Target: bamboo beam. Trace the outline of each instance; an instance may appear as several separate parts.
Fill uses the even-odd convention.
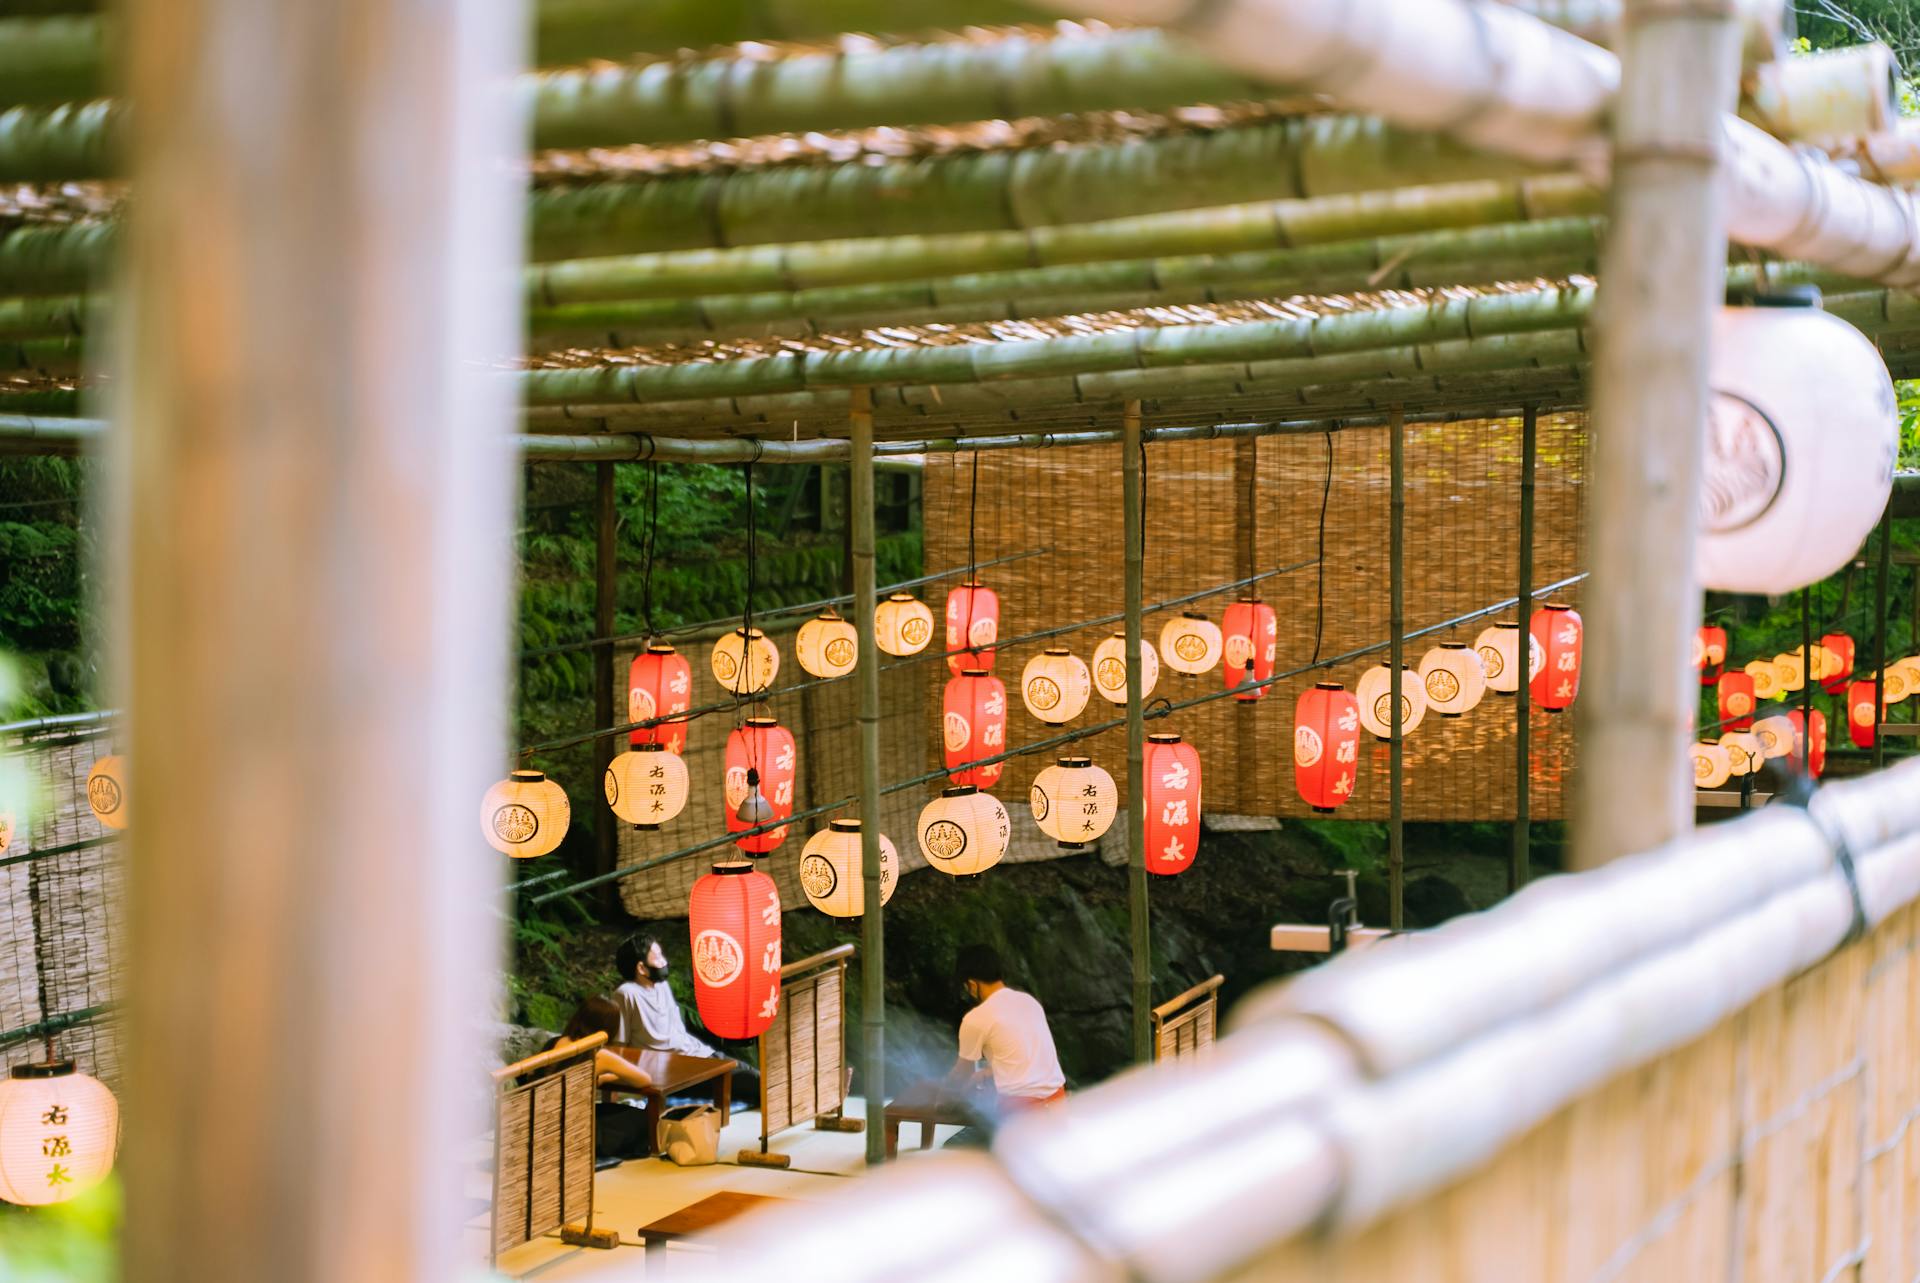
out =
[[[69,224],[21,226],[0,235],[0,295],[76,294],[103,283],[113,266],[120,239],[120,223],[117,219]]]
[[[1139,660],[1143,638],[1144,490],[1140,404],[1130,401],[1123,411],[1121,437],[1123,490],[1124,620],[1127,685],[1126,720],[1128,780],[1127,825],[1130,941],[1132,969],[1132,1046],[1134,1063],[1145,1064],[1152,1060],[1151,942],[1149,885],[1145,857],[1145,816],[1144,719],[1142,681]]]
[[[862,919],[862,1072],[867,1114],[866,1157],[869,1167],[879,1167],[886,1160],[884,1128],[879,1125],[885,1109],[885,952],[879,837],[880,815],[880,700],[878,650],[875,637],[876,565],[873,419],[865,389],[857,389],[849,416],[851,545],[854,586],[853,611],[861,662],[858,666],[859,787],[864,911]]]
[[[44,182],[105,177],[119,174],[123,112],[117,102],[103,100],[50,106],[15,106],[0,112],[0,182]]]
[[[111,52],[108,47],[109,25],[84,14],[0,18],[0,108],[26,104],[51,104],[96,98],[106,91],[106,68]]]
[[[485,1129],[482,1098],[443,1086],[443,1066],[485,1063],[482,1029],[498,970],[495,903],[505,860],[476,858],[475,802],[505,765],[511,400],[486,363],[514,339],[511,275],[519,246],[512,110],[498,89],[517,57],[518,7],[511,3],[262,4],[255,0],[137,0],[125,6],[130,93],[140,102],[126,288],[141,301],[126,329],[125,378],[116,388],[112,581],[128,713],[130,789],[139,820],[129,832],[125,1110],[141,1134],[120,1156],[127,1203],[119,1266],[131,1283],[208,1279],[443,1281],[473,1268],[458,1152]],[[185,1046],[245,1052],[183,1056]]]

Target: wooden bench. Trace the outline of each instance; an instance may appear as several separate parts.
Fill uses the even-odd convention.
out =
[[[617,1230],[595,1230],[592,1223],[595,1167],[595,1054],[605,1042],[605,1035],[598,1033],[564,1048],[541,1053],[492,1072],[496,1092],[492,1199],[488,1232],[490,1266],[500,1253],[558,1229],[569,1244],[611,1248],[617,1244]]]
[[[1154,1061],[1171,1061],[1201,1057],[1213,1043],[1217,1022],[1217,992],[1225,978],[1217,974],[1155,1008],[1152,1013]]]
[[[843,1117],[849,1076],[845,1060],[845,1004],[847,961],[857,950],[850,942],[782,966],[779,1009],[773,1022],[759,1037],[761,1135],[758,1149],[740,1150],[735,1160],[744,1165],[787,1167],[791,1158],[768,1150],[772,1135],[811,1120],[817,1130],[859,1132],[862,1121]]]
[[[721,1127],[725,1127],[731,1116],[731,1076],[740,1062],[726,1057],[700,1057],[633,1047],[613,1045],[607,1049],[634,1064],[652,1080],[653,1086],[637,1091],[620,1084],[604,1084],[601,1088],[601,1098],[612,1102],[618,1094],[640,1095],[644,1103],[650,1148],[658,1145],[659,1126],[669,1098],[718,1079],[716,1102],[721,1112]]]

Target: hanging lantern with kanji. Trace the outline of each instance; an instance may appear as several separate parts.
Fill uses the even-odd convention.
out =
[[[1691,758],[1696,788],[1717,788],[1726,783],[1731,774],[1731,759],[1728,749],[1717,743],[1694,743],[1691,747]]]
[[[924,650],[933,637],[933,616],[930,608],[909,593],[894,593],[875,607],[875,643],[882,652],[898,657],[912,656]]]
[[[864,914],[864,869],[861,820],[833,819],[828,828],[815,833],[803,847],[797,875],[804,894],[813,907],[830,916],[842,918],[858,917]],[[898,874],[898,858],[894,845],[884,833],[877,835],[882,906],[891,900]]]
[[[1040,770],[1030,789],[1030,807],[1038,828],[1063,848],[1074,849],[1094,843],[1109,829],[1117,814],[1118,790],[1110,774],[1085,756],[1067,756]]]
[[[1572,607],[1560,604],[1548,604],[1536,610],[1531,617],[1530,628],[1533,643],[1543,655],[1542,663],[1530,686],[1531,701],[1546,712],[1557,713],[1570,706],[1578,694],[1583,647],[1583,625],[1580,615]]]
[[[1360,720],[1357,698],[1338,683],[1319,683],[1302,693],[1296,704],[1294,731],[1295,783],[1299,795],[1315,812],[1330,813],[1352,796],[1356,779]]]
[[[1486,671],[1488,688],[1502,695],[1516,695],[1521,679],[1518,660],[1521,634],[1519,622],[1503,620],[1483,630],[1475,640],[1474,647]],[[1528,679],[1538,675],[1544,663],[1544,654],[1537,639],[1528,630],[1529,659]]]
[[[1739,777],[1759,770],[1764,761],[1764,753],[1757,737],[1746,731],[1733,731],[1721,736],[1717,743],[1728,751],[1730,776]]]
[[[1826,675],[1821,681],[1828,694],[1841,694],[1853,672],[1856,659],[1856,646],[1853,638],[1846,633],[1831,632],[1821,636],[1819,644],[1834,656],[1836,663],[1830,666]]]
[[[127,826],[127,801],[124,759],[118,755],[106,755],[95,760],[87,776],[86,793],[89,809],[103,827],[112,830],[124,830]]]
[[[4,855],[10,846],[14,833],[16,823],[13,813],[6,810],[0,810],[0,855]]]
[[[1907,684],[1905,670],[1890,664],[1882,673],[1882,686],[1884,703],[1889,706],[1903,702],[1910,693]],[[1873,674],[1864,675],[1871,679]]]
[[[1113,703],[1124,705],[1128,700],[1125,633],[1116,633],[1097,645],[1094,653],[1092,667],[1094,689],[1104,698]],[[1153,645],[1143,637],[1139,646],[1141,699],[1146,700],[1156,687],[1160,668],[1160,659]]]
[[[1887,699],[1890,704],[1901,702],[1913,696],[1920,687],[1920,656],[1907,656],[1892,662],[1888,667],[1890,678],[1898,678],[1889,682]]]
[[[1814,708],[1809,719],[1803,719],[1801,710],[1795,707],[1786,717],[1792,727],[1792,735],[1789,762],[1796,769],[1804,768],[1813,778],[1818,779],[1823,775],[1826,761],[1827,737],[1827,722],[1824,712]]]
[[[950,673],[957,675],[965,669],[993,671],[996,653],[994,645],[997,639],[1000,619],[1000,602],[996,592],[975,581],[968,581],[953,588],[948,594],[945,605],[945,646]]]
[[[101,1183],[113,1167],[119,1141],[119,1110],[114,1094],[95,1078],[78,1072],[71,1059],[14,1065],[0,1088],[0,1200],[17,1205],[44,1206],[65,1202]]]
[[[1808,668],[1807,657],[1798,648],[1776,655],[1772,661],[1779,680],[1779,691],[1783,694],[1799,692],[1805,684]]]
[[[1001,680],[982,670],[969,670],[947,681],[943,698],[943,765],[949,769],[1005,752],[1007,744],[1007,695]],[[998,781],[1005,767],[1001,760],[952,772],[950,782],[986,789]]]
[[[628,721],[634,723],[673,716],[688,710],[691,696],[691,670],[688,661],[666,642],[653,642],[631,662],[629,673]],[[686,746],[687,723],[676,721],[632,730],[629,742],[635,747],[653,743],[663,744],[670,753],[681,754]]]
[[[710,668],[715,681],[730,694],[739,695],[759,693],[770,687],[779,670],[780,656],[775,644],[758,628],[742,627],[731,631],[716,641],[710,654]]]
[[[483,797],[480,814],[482,834],[493,848],[514,858],[532,858],[548,854],[559,846],[570,826],[570,804],[564,789],[537,770],[515,770],[507,778],[491,786]]]
[[[723,1040],[740,1041],[756,1038],[770,1026],[778,1012],[782,960],[780,899],[776,883],[750,861],[722,861],[694,883],[689,902],[690,963],[699,1015],[708,1032]]]
[[[795,656],[802,669],[814,677],[824,679],[843,677],[854,670],[858,656],[858,639],[856,626],[830,610],[802,624],[795,637]]]
[[[1256,598],[1237,600],[1226,608],[1221,626],[1223,683],[1228,689],[1266,681],[1273,675],[1277,646],[1277,618],[1271,606]],[[1262,686],[1234,695],[1237,702],[1254,702],[1264,697],[1267,688]]]
[[[1793,722],[1785,714],[1776,714],[1760,718],[1753,723],[1752,732],[1760,743],[1763,756],[1768,759],[1784,758],[1793,752],[1796,732]]]
[[[1762,701],[1774,699],[1783,693],[1783,674],[1776,663],[1769,659],[1757,659],[1744,665],[1743,671],[1751,678],[1755,697]]]
[[[1725,628],[1717,625],[1703,625],[1697,630],[1694,648],[1694,666],[1700,671],[1700,685],[1710,686],[1716,683],[1723,670],[1727,652],[1728,638]]]
[[[736,833],[787,819],[793,813],[797,762],[795,738],[772,717],[750,717],[730,733],[725,747],[723,800],[726,831]],[[736,839],[735,844],[750,855],[764,855],[779,846],[788,834],[787,826],[782,826]]]
[[[668,751],[665,745],[653,743],[615,755],[604,773],[603,784],[607,802],[616,816],[641,830],[656,830],[680,814],[688,799],[690,788],[688,769],[681,757]]]
[[[1875,682],[1870,679],[1855,679],[1846,685],[1849,735],[1855,746],[1864,749],[1872,748],[1875,743],[1877,723],[1875,704]]]
[[[1444,717],[1459,717],[1480,704],[1487,686],[1484,666],[1476,650],[1463,643],[1443,643],[1425,652],[1419,665],[1418,675],[1430,710]]]
[[[1195,612],[1185,612],[1167,621],[1160,634],[1159,648],[1162,658],[1171,669],[1185,675],[1203,675],[1221,661],[1223,646],[1222,630],[1203,615]]]
[[[921,810],[917,828],[919,845],[930,866],[953,877],[974,876],[998,863],[1009,848],[1011,829],[1008,813],[998,799],[968,784],[948,788]]]
[[[1063,645],[1048,648],[1028,661],[1023,670],[1021,684],[1024,705],[1035,718],[1053,724],[1063,724],[1078,716],[1086,707],[1091,691],[1091,678],[1086,664]]]
[[[1148,873],[1172,876],[1191,866],[1199,845],[1202,798],[1200,761],[1196,750],[1176,733],[1148,734],[1143,761],[1145,804],[1145,862]]]
[[[1717,710],[1719,726],[1730,730],[1745,731],[1751,728],[1757,703],[1756,683],[1752,674],[1744,671],[1723,672],[1717,681]]]
[[[1389,665],[1379,664],[1368,669],[1357,683],[1356,692],[1362,727],[1379,740],[1386,741],[1392,738],[1392,671]],[[1403,666],[1401,677],[1400,711],[1402,735],[1409,734],[1423,722],[1427,706],[1423,686],[1416,671],[1409,666]]]

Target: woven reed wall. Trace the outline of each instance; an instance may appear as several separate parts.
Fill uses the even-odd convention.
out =
[[[1474,1175],[1348,1239],[1296,1241],[1238,1277],[1267,1283],[1355,1283],[1386,1278],[1437,1283],[1520,1278],[1538,1283],[1640,1283],[1732,1279],[1750,1283],[1907,1283],[1920,1274],[1920,1079],[1920,908],[1908,907],[1864,939],[1758,1001],[1701,1039],[1574,1102]]]

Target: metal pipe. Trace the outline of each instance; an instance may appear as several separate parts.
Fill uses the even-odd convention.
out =
[[[1389,694],[1390,698],[1389,783],[1389,927],[1396,932],[1404,928],[1404,745],[1402,699],[1404,652],[1404,541],[1405,428],[1399,406],[1390,413],[1390,615]]]
[[[1886,707],[1885,700],[1885,672],[1888,644],[1888,597],[1891,556],[1893,508],[1891,502],[1881,521],[1875,588],[1875,676],[1873,766],[1876,771],[1884,768]]]
[[[1518,542],[1518,577],[1517,600],[1524,604],[1521,610],[1519,646],[1516,653],[1525,667],[1516,691],[1515,714],[1516,812],[1508,877],[1509,894],[1524,886],[1530,875],[1530,708],[1531,640],[1529,611],[1532,593],[1534,505],[1537,452],[1537,409],[1529,405],[1523,413]]]
[[[1145,858],[1144,720],[1140,655],[1143,638],[1144,525],[1143,520],[1143,453],[1140,402],[1130,400],[1123,410],[1122,449],[1124,548],[1124,597],[1127,692],[1126,717],[1128,780],[1127,828],[1132,969],[1132,1040],[1134,1060],[1144,1064],[1151,1060],[1151,948],[1149,887]]]
[[[849,417],[851,454],[849,508],[854,587],[853,611],[861,663],[857,666],[859,749],[859,790],[864,908],[862,919],[862,1065],[866,1111],[866,1159],[871,1168],[886,1161],[883,1120],[885,1105],[885,957],[879,837],[881,791],[879,781],[881,703],[875,629],[876,583],[875,496],[873,460],[873,421],[870,388],[856,387]]]

